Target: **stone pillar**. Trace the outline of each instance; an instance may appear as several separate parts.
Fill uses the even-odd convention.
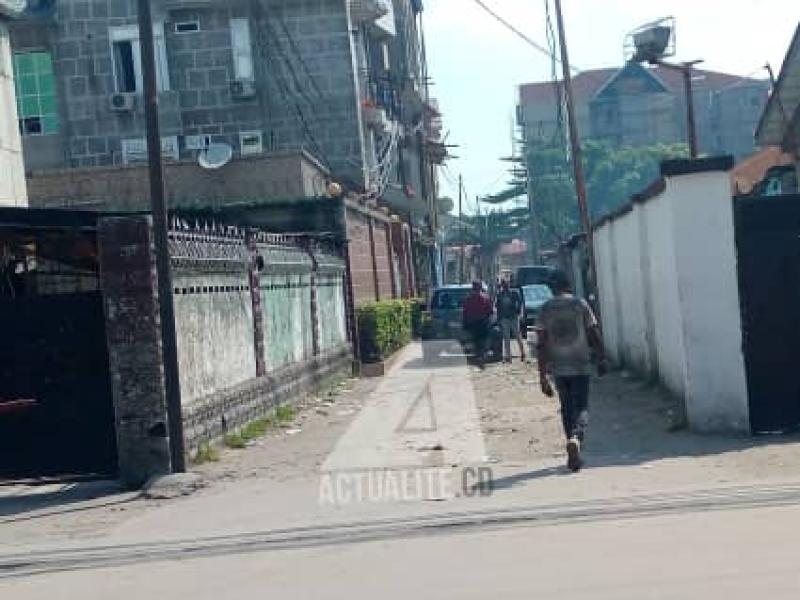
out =
[[[101,287],[103,293],[118,452],[119,477],[128,486],[139,486],[153,476],[169,473],[171,469],[168,423],[162,352],[157,283],[151,221],[149,216],[101,218],[98,231]]]

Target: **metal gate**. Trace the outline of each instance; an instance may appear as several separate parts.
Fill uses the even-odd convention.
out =
[[[753,433],[786,432],[800,428],[800,288],[800,195],[763,197],[740,197],[735,200],[735,221],[744,350],[747,375],[751,426]]]
[[[34,297],[0,298],[0,478],[15,478],[83,474],[114,475],[116,470],[116,451],[114,419],[102,301],[100,291]]]

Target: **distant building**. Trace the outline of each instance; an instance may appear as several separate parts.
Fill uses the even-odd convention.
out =
[[[19,16],[25,5],[23,0],[0,0],[0,175],[0,206],[27,206],[27,199],[21,142],[17,124],[17,112],[14,100],[14,76],[13,63],[9,37],[8,26],[11,19]]]
[[[798,193],[800,178],[800,24],[797,29],[791,42],[772,93],[758,125],[756,136],[757,143],[762,146],[778,146],[789,155],[795,166],[794,177],[790,177],[791,173],[785,173],[783,177],[775,178],[774,193]]]
[[[419,219],[428,211],[436,184],[430,160],[443,147],[438,141],[438,112],[426,93],[426,74],[419,28],[420,1],[409,0],[153,0],[153,9],[162,142],[165,161],[184,167],[171,169],[167,184],[170,204],[213,204],[322,194],[328,177],[389,204],[402,215]],[[146,186],[138,185],[146,156],[142,69],[136,3],[129,0],[37,0],[12,32],[20,124],[33,204],[133,209],[146,207]],[[210,143],[226,143],[233,149],[233,163],[211,174],[201,173],[195,158]]]
[[[686,102],[682,76],[679,72],[662,67],[647,67],[631,62],[620,68],[588,70],[577,74],[573,80],[577,126],[582,137],[606,140],[616,147],[647,145],[661,143],[680,143],[686,141]],[[767,81],[696,69],[693,79],[693,89],[699,149],[702,154],[732,154],[739,159],[754,152],[753,134],[760,115],[766,103],[769,86]],[[560,83],[539,82],[522,85],[519,89],[518,120],[527,141],[551,140],[557,131],[559,109],[558,100]]]

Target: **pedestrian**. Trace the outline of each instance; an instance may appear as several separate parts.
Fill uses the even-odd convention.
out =
[[[589,385],[592,361],[597,363],[598,375],[603,376],[607,370],[607,363],[599,324],[591,308],[586,301],[573,295],[569,281],[564,272],[558,271],[553,274],[550,285],[555,296],[542,306],[539,316],[537,342],[538,364],[541,390],[547,397],[555,395],[549,377],[553,377],[560,403],[563,426],[567,440],[566,449],[568,457],[567,466],[573,473],[582,467],[581,451],[585,438],[588,421],[588,407]]]
[[[494,312],[491,298],[483,291],[483,284],[479,281],[473,281],[472,290],[465,300],[463,306],[463,327],[471,336],[478,365],[483,368],[486,352],[486,344],[491,325],[491,320]]]
[[[508,281],[504,279],[501,281],[495,304],[503,341],[503,360],[508,363],[512,362],[511,343],[512,336],[516,339],[519,349],[522,363],[526,358],[525,351],[520,329],[520,321],[522,317],[523,304],[519,292],[512,290]]]

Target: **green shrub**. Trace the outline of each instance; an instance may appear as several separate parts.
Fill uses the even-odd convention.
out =
[[[406,300],[392,300],[371,303],[358,307],[357,315],[359,334],[360,358],[362,362],[379,362],[410,342],[412,335],[412,301]]]

